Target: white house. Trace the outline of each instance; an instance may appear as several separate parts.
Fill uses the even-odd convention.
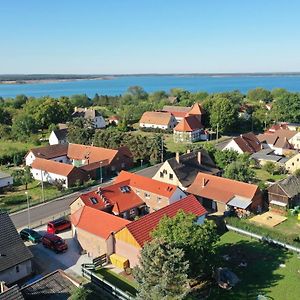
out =
[[[75,107],[74,112],[72,115],[73,118],[80,118],[80,117],[91,120],[92,121],[94,126],[97,129],[104,128],[106,127],[106,123],[101,113],[94,109],[82,108]]]
[[[289,139],[289,143],[292,144],[294,148],[300,150],[300,132],[297,132],[296,134]]]
[[[13,183],[13,177],[9,174],[1,172],[0,173],[0,188],[7,187],[7,186],[11,186]]]
[[[49,138],[49,144],[51,145],[62,144],[66,144],[68,143],[67,138],[68,129],[66,128],[63,129],[53,130],[50,135]]]
[[[177,122],[174,116],[169,112],[145,112],[142,116],[140,120],[139,125],[141,128],[151,128],[156,129],[154,128],[165,130],[170,130],[174,128],[176,126]]]

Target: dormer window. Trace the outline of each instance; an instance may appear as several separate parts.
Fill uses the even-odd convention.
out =
[[[91,197],[90,200],[93,205],[94,203],[94,205],[98,203],[98,202],[97,198],[93,197]]]

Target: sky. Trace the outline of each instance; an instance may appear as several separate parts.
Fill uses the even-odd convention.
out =
[[[1,22],[0,39],[0,74],[65,73],[82,74],[126,74],[149,73],[218,73],[251,72],[300,72],[300,20],[299,16],[300,0],[117,0],[0,0],[0,18]]]

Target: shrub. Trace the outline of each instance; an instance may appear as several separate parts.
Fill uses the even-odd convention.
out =
[[[3,201],[5,205],[16,205],[24,203],[27,201],[27,198],[25,194],[24,195],[20,195],[8,196],[4,198],[4,201]],[[31,199],[31,196],[29,196],[29,199]]]

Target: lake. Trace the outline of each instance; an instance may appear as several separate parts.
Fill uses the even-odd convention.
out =
[[[72,95],[77,94],[86,94],[90,97],[94,97],[95,93],[106,95],[116,95],[123,94],[129,86],[137,85],[143,87],[147,92],[151,92],[159,90],[164,90],[168,92],[171,88],[182,88],[194,92],[200,91],[215,92],[238,90],[245,93],[250,89],[261,87],[269,90],[280,87],[292,91],[300,92],[300,75],[248,76],[244,75],[236,76],[201,76],[193,75],[181,76],[169,75],[163,76],[159,75],[147,76],[123,76],[115,77],[110,80],[88,80],[61,82],[38,83],[28,84],[4,84],[0,85],[0,94],[3,98],[10,97],[14,97],[19,94],[24,94],[37,97],[47,95],[55,97]]]

